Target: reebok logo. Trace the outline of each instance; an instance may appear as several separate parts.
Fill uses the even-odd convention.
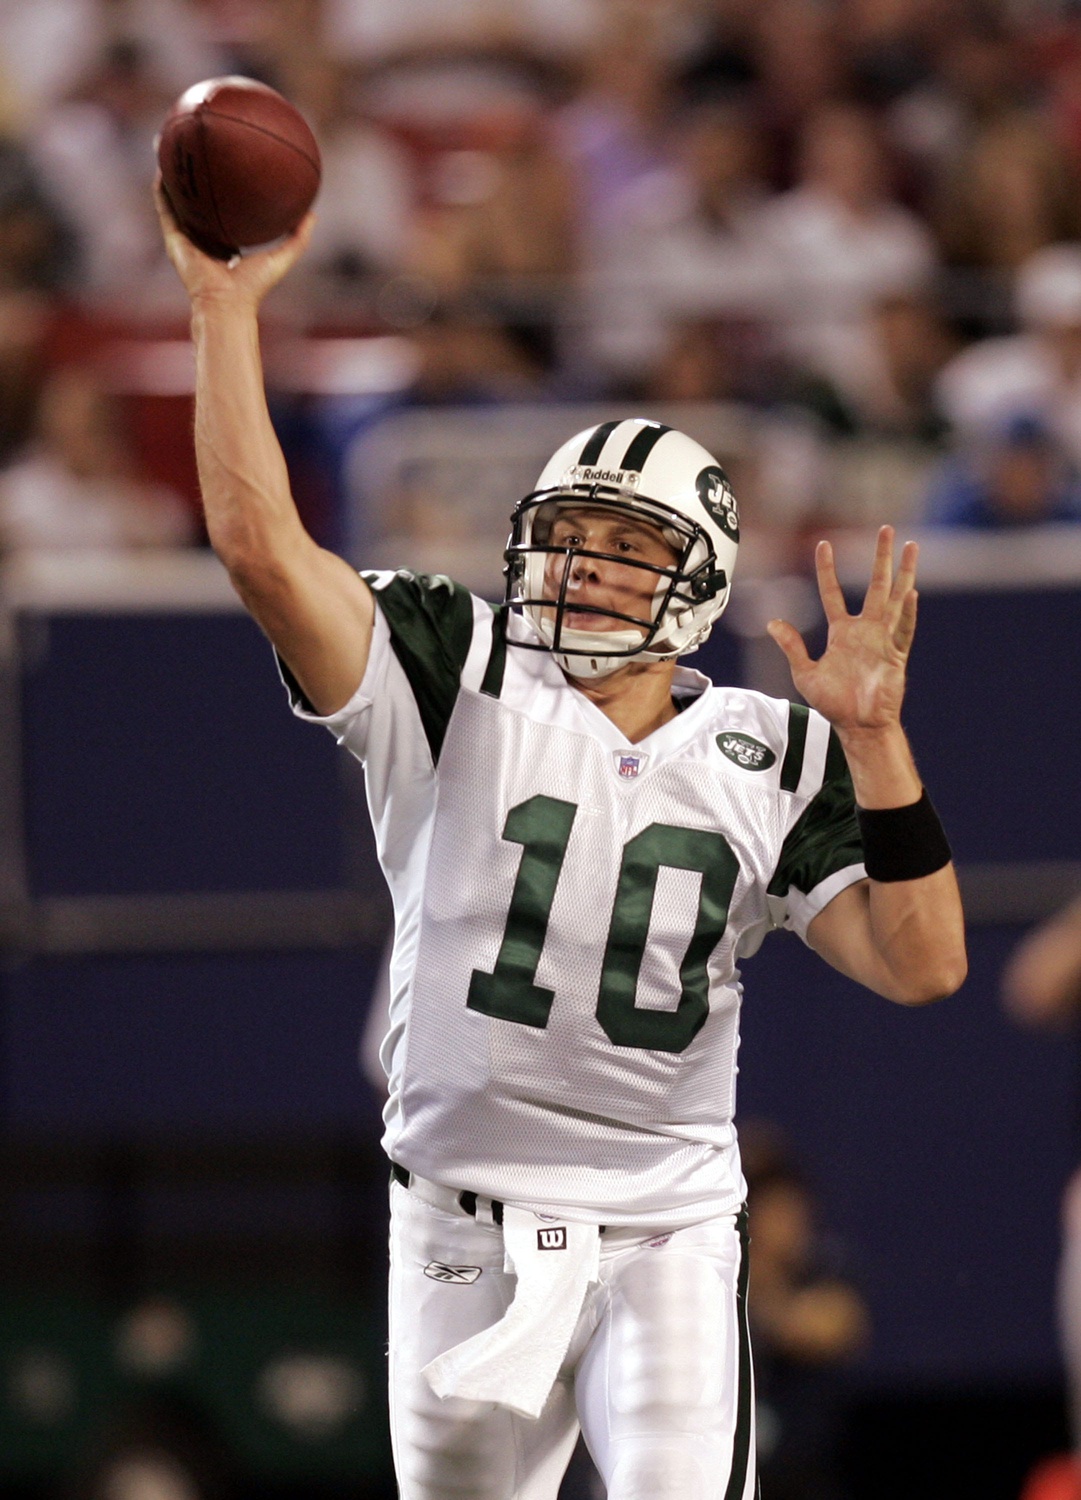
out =
[[[433,1261],[424,1267],[424,1274],[431,1279],[444,1283],[471,1284],[475,1282],[481,1274],[481,1268],[474,1266],[452,1266]]]
[[[538,1250],[562,1250],[567,1248],[567,1232],[564,1226],[549,1228],[542,1228],[537,1231],[537,1244]]]

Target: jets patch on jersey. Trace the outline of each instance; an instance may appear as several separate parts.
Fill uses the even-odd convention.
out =
[[[365,764],[369,805],[396,913],[390,1030],[382,1053],[390,1084],[384,1145],[401,1165],[436,1182],[590,1222],[676,1224],[737,1207],[743,1190],[733,1122],[741,986],[739,968],[773,927],[800,933],[835,894],[865,875],[850,779],[836,735],[814,711],[743,689],[715,686],[695,671],[676,668],[674,690],[681,713],[635,745],[567,679],[550,655],[513,646],[526,624],[442,578],[401,573],[365,574],[379,604],[367,675],[350,702],[329,718],[317,718],[292,691],[296,712],[329,728]]]

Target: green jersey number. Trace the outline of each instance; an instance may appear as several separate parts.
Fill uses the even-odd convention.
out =
[[[609,927],[596,1012],[599,1023],[614,1045],[678,1053],[685,1050],[708,1017],[708,958],[724,933],[739,868],[736,856],[722,834],[653,823],[625,845]],[[493,973],[473,970],[467,1000],[468,1007],[493,1017],[542,1029],[547,1025],[555,993],[535,983],[551,910],[578,806],[539,794],[509,811],[503,833],[503,840],[523,844],[523,852],[511,899],[502,943]],[[697,917],[680,969],[680,1003],[670,1012],[636,1007],[637,983],[647,943],[658,872],[663,867],[699,872],[702,877]]]

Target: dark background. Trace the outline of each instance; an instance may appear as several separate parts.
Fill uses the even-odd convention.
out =
[[[371,922],[356,934],[252,936],[206,951],[133,951],[139,940],[100,928],[96,951],[65,952],[59,925],[37,947],[12,939],[3,969],[0,1042],[6,1207],[4,1340],[9,1375],[28,1349],[66,1362],[73,1396],[53,1425],[8,1406],[0,1422],[10,1492],[36,1494],[93,1466],[103,1434],[191,1410],[262,1494],[303,1479],[306,1490],[391,1493],[383,1412],[385,1169],[377,1147],[379,1099],[358,1070],[357,1047],[380,957],[387,908],[357,805],[357,774],[329,736],[292,720],[268,647],[246,617],[229,613],[24,616],[20,673],[28,888],[37,903],[204,893],[346,891]],[[1064,859],[1081,845],[1073,736],[1062,710],[1081,624],[1081,592],[1067,590],[924,593],[907,716],[914,745],[965,872],[983,872],[970,938],[971,976],[955,998],[923,1011],[895,1008],[837,976],[791,935],[775,935],[746,967],[739,1117],[772,1119],[790,1132],[874,1323],[871,1347],[849,1374],[848,1464],[855,1495],[1012,1496],[1033,1459],[1065,1443],[1052,1301],[1061,1189],[1075,1159],[1077,1051],[1073,1035],[1025,1033],[1001,1013],[997,978],[1024,924],[1002,920],[1018,863]],[[250,1393],[271,1347],[324,1349],[331,1340],[366,1374],[361,1414],[318,1439],[275,1428]],[[197,1355],[167,1377],[123,1374],[112,1353],[123,1316],[153,1293],[179,1300],[200,1330]],[[740,677],[741,645],[723,628],[702,657],[720,680]],[[223,1383],[219,1345],[248,1373]],[[1000,869],[1003,901],[986,899]]]

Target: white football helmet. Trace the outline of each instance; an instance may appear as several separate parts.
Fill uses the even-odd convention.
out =
[[[728,602],[739,539],[738,508],[726,473],[708,451],[689,437],[658,422],[635,418],[604,423],[574,436],[555,453],[539,477],[537,488],[515,507],[506,553],[506,602],[521,609],[540,639],[521,644],[552,652],[564,670],[578,678],[607,676],[632,657],[646,661],[669,659],[692,651],[706,639]],[[588,631],[564,625],[568,580],[577,557],[592,557],[650,570],[656,577],[650,619],[601,610],[593,611],[619,623],[616,628]],[[562,505],[609,507],[658,528],[677,555],[673,565],[662,568],[550,541],[553,523]],[[553,555],[564,558],[554,585],[549,560]]]

